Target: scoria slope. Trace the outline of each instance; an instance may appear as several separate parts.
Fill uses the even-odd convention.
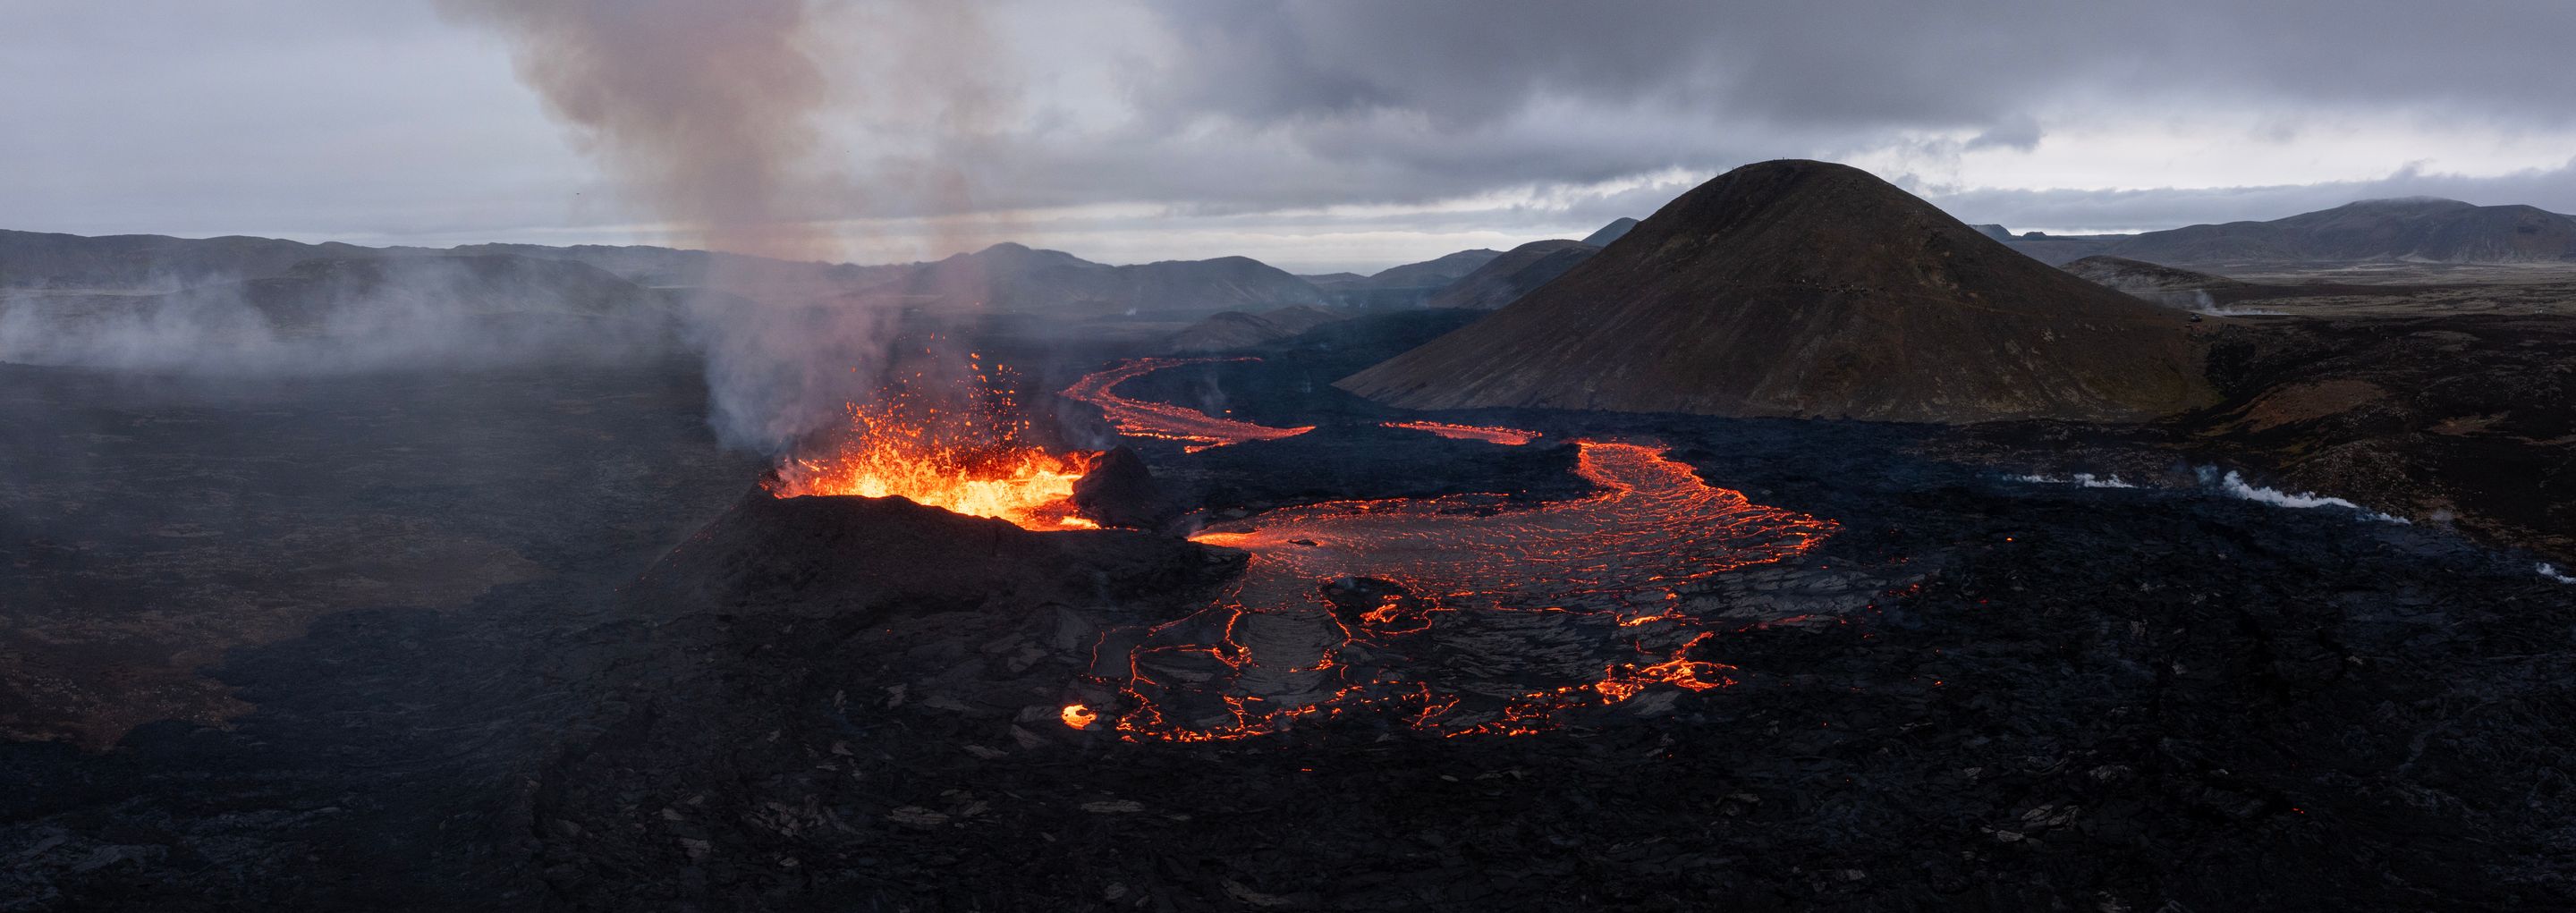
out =
[[[1785,160],[1747,166],[1720,176],[1671,202],[1615,245],[1493,315],[1338,382],[1343,389],[1394,405],[1413,408],[1536,407],[1758,416],[1814,416],[1950,423],[2004,419],[2141,420],[2210,402],[2184,318],[2025,258],[1913,196],[1858,169],[1820,162]]]

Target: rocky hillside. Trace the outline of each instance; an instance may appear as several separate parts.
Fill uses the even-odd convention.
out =
[[[1409,409],[1515,406],[1746,415],[1833,416],[1923,422],[1969,422],[2009,418],[2139,420],[2204,404],[2212,398],[2182,317],[2034,262],[1882,180],[1850,167],[1811,161],[1777,161],[1737,168],[1674,200],[1607,251],[1492,316],[1340,381],[1341,388]]]

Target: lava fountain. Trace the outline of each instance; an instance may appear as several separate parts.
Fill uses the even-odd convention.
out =
[[[980,396],[963,404],[927,395],[905,385],[890,386],[869,403],[846,405],[850,423],[819,451],[790,458],[779,465],[769,489],[774,496],[843,495],[898,497],[961,514],[1002,519],[1030,530],[1089,528],[1097,525],[1075,514],[1072,492],[1097,455],[1089,452],[1055,453],[1027,442],[1028,423],[1002,383],[979,368]]]
[[[1625,702],[1658,684],[1699,691],[1731,684],[1730,667],[1698,656],[1716,632],[1676,609],[1686,588],[1737,568],[1799,556],[1839,529],[1833,521],[1751,503],[1740,493],[1704,484],[1689,467],[1641,444],[1581,441],[1577,472],[1598,489],[1593,496],[1532,506],[1507,504],[1489,496],[1333,502],[1277,511],[1203,530],[1193,540],[1247,551],[1249,565],[1228,593],[1192,616],[1141,631],[1111,632],[1094,651],[1094,676],[1117,689],[1124,708],[1114,727],[1128,740],[1204,741],[1250,737],[1365,708],[1389,713],[1411,728],[1447,735],[1522,734],[1549,729],[1564,710]]]
[[[1216,417],[1178,405],[1136,400],[1116,395],[1112,390],[1120,383],[1162,369],[1193,364],[1259,360],[1248,358],[1140,358],[1085,376],[1062,392],[1063,396],[1098,406],[1121,435],[1183,442],[1186,451],[1194,453],[1214,447],[1251,441],[1286,438],[1312,431],[1314,427],[1277,428]]]

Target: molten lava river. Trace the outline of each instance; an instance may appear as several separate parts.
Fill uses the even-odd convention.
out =
[[[1113,630],[1095,647],[1093,677],[1117,690],[1118,715],[1106,723],[1127,740],[1221,741],[1284,731],[1299,723],[1364,710],[1409,728],[1447,735],[1521,735],[1547,730],[1568,710],[1625,703],[1653,689],[1704,690],[1730,685],[1732,667],[1702,656],[1716,629],[1675,609],[1685,589],[1736,568],[1798,556],[1836,531],[1834,522],[1753,504],[1736,492],[1707,486],[1686,466],[1640,444],[1582,441],[1577,472],[1600,490],[1587,498],[1534,505],[1508,505],[1488,496],[1337,502],[1283,510],[1203,530],[1193,540],[1249,552],[1247,570],[1214,604],[1178,621],[1150,628]],[[1068,707],[1065,724],[1086,729],[1103,722],[1092,706]]]
[[[1141,358],[1086,376],[1065,390],[1061,395],[1100,407],[1108,420],[1122,435],[1184,442],[1186,452],[1197,452],[1213,447],[1250,441],[1286,438],[1312,431],[1314,427],[1276,428],[1211,416],[1182,406],[1130,399],[1112,393],[1114,387],[1130,379],[1167,368],[1193,364],[1258,360],[1250,358]]]
[[[1365,711],[1410,728],[1449,736],[1530,734],[1551,728],[1568,710],[1626,703],[1656,688],[1703,691],[1731,684],[1731,666],[1701,656],[1716,629],[1676,609],[1685,589],[1737,568],[1789,558],[1816,546],[1838,528],[1832,521],[1751,503],[1737,492],[1706,485],[1686,466],[1643,444],[1580,440],[1577,472],[1598,490],[1587,498],[1531,505],[1488,496],[1331,502],[1271,512],[1202,530],[1192,540],[1247,551],[1247,569],[1214,604],[1169,624],[1109,630],[1094,647],[1089,681],[1116,694],[1065,706],[1061,721],[1077,730],[1108,726],[1127,740],[1205,741],[1237,739],[1286,731],[1299,723]],[[1189,442],[1191,451],[1312,430],[1268,428],[1112,394],[1117,383],[1162,368],[1223,359],[1143,359],[1088,376],[1064,393],[1101,407],[1123,434]],[[1527,445],[1540,434],[1508,428],[1405,421],[1387,426],[1507,446]]]

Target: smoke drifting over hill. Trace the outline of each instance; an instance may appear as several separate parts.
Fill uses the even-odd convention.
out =
[[[677,327],[675,299],[580,263],[507,256],[393,256],[305,261],[274,275],[211,280],[195,277],[144,278],[131,288],[0,289],[0,361],[183,373],[201,377],[328,374],[389,369],[499,366],[542,360],[623,361],[670,351]]]
[[[707,249],[799,260],[836,260],[842,244],[819,215],[855,216],[866,210],[867,190],[823,160],[820,119],[833,95],[817,50],[833,41],[819,8],[805,0],[758,0],[729,4],[585,2],[528,5],[492,0],[440,0],[443,14],[497,30],[512,40],[520,78],[541,95],[551,116],[572,128],[576,145],[610,172],[638,204]],[[692,333],[706,350],[715,424],[728,443],[770,450],[837,419],[839,406],[871,391],[894,317],[884,297],[844,297],[822,300],[821,290],[717,265],[689,283],[726,290],[691,298]],[[940,4],[869,8],[867,26],[934,38],[948,65],[969,66],[980,29],[974,12]],[[963,194],[966,185],[953,174],[929,176],[933,192]],[[973,94],[923,85],[897,87],[938,99]],[[923,83],[941,83],[945,69],[927,67]]]

